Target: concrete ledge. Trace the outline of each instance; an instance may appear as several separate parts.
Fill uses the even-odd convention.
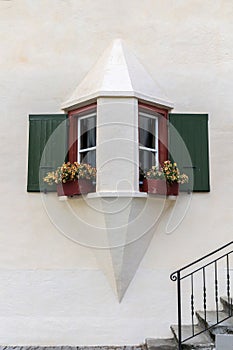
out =
[[[29,346],[0,346],[0,350],[142,350],[146,349],[144,345],[140,345],[136,346],[137,345],[121,346],[70,346],[66,345],[62,346],[31,346],[27,345]]]
[[[216,337],[216,350],[223,350],[221,349],[228,350],[232,350],[233,348],[233,335],[227,334],[218,334]]]
[[[146,346],[148,350],[177,350],[177,344],[174,339],[175,338],[163,339],[157,339],[150,338],[146,339]]]
[[[119,192],[115,191],[100,191],[102,192],[97,192],[89,193],[87,196],[87,198],[110,198],[121,197],[132,198],[130,197],[137,198],[147,198],[148,196],[149,195],[145,192],[142,192],[120,191]]]

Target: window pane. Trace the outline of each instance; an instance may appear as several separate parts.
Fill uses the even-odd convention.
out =
[[[95,167],[96,165],[96,150],[90,150],[92,151],[88,151],[80,153],[80,162],[83,163],[87,163]]]
[[[97,146],[96,145],[96,116],[92,116],[94,117],[88,117],[80,120],[80,149],[84,149]]]
[[[139,141],[140,145],[148,148],[152,148],[155,149],[156,147],[156,140],[155,142],[156,134],[156,119],[142,116],[143,115],[139,115]]]
[[[144,171],[146,171],[152,167],[152,166],[156,165],[155,152],[148,151],[144,150],[139,150],[139,160],[140,168]]]

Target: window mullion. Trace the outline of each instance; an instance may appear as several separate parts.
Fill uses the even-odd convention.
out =
[[[143,146],[139,146],[139,149],[147,151],[150,151],[156,153],[159,151],[157,149],[145,147]]]
[[[83,149],[79,149],[79,153],[81,153],[91,151],[96,149],[96,146],[94,146],[92,147]]]

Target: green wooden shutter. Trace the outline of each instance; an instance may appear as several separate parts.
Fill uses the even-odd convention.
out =
[[[43,188],[40,189],[40,179],[44,177],[48,171],[52,171],[64,162],[66,153],[67,143],[67,129],[65,119],[66,121],[67,115],[65,114],[55,114],[51,115],[29,115],[29,143],[28,166],[28,175],[27,192],[38,192],[41,190],[53,190],[55,189],[43,183]]]
[[[174,161],[176,161],[181,172],[183,172],[190,176],[190,183],[192,184],[192,188],[190,188],[190,184],[180,186],[185,190],[198,191],[210,191],[209,178],[209,169],[208,124],[208,114],[183,114],[173,113],[169,115],[170,128],[169,126],[169,148],[170,158]]]

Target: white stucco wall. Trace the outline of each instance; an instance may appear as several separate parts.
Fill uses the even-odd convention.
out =
[[[233,12],[231,1],[167,0],[126,1],[100,0],[96,1],[62,0],[0,1],[0,99],[1,120],[0,137],[1,171],[0,284],[0,344],[82,345],[113,344],[139,344],[147,337],[170,336],[169,325],[176,322],[175,305],[175,284],[169,281],[169,275],[172,271],[232,239],[232,179],[233,165],[231,161],[233,133],[232,102],[233,74],[232,68]],[[58,232],[46,213],[40,194],[26,193],[28,118],[28,113],[50,113],[59,112],[61,103],[69,96],[106,47],[116,37],[123,38],[174,103],[176,112],[208,112],[210,117],[211,193],[193,194],[189,208],[180,226],[169,235],[165,230],[165,220],[157,229],[147,252],[120,305],[90,249],[69,240]]]
[[[96,152],[97,166],[97,191],[138,191],[138,179],[139,157],[136,146],[138,143],[138,131],[135,125],[138,125],[138,104],[136,98],[111,98],[98,98],[97,103],[97,139],[99,140]]]

